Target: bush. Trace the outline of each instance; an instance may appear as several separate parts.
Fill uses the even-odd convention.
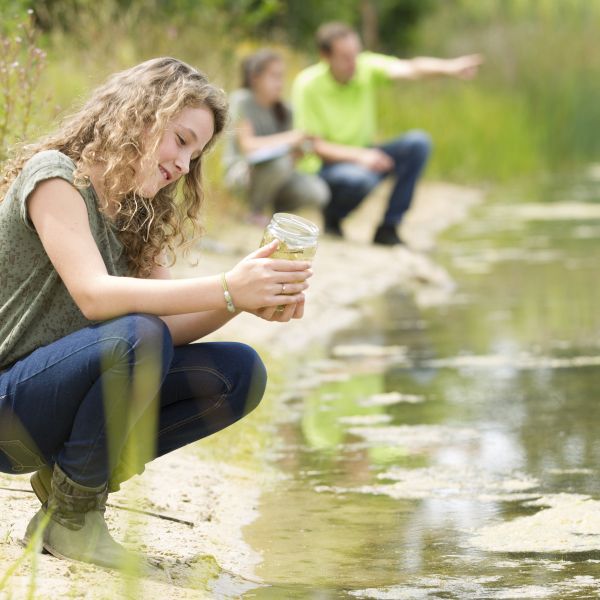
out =
[[[27,137],[31,125],[34,109],[38,108],[40,100],[37,94],[39,81],[46,63],[46,53],[37,46],[37,33],[33,23],[32,10],[25,19],[4,20],[0,34],[0,158],[4,157],[8,146]]]

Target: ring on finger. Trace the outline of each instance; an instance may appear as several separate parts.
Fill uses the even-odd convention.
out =
[[[285,289],[286,287],[284,283],[282,283],[281,286],[282,286],[281,290],[280,295],[285,295]]]

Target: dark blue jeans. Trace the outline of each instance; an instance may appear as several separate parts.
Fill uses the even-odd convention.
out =
[[[124,472],[141,472],[145,462],[221,430],[241,418],[259,404],[266,386],[266,372],[262,361],[253,349],[243,344],[222,342],[200,343],[174,347],[167,326],[157,316],[133,314],[82,329],[36,350],[0,373],[0,472],[23,473],[56,463],[76,482],[89,487],[98,486]],[[127,443],[134,445],[134,464],[122,465],[128,460],[123,451]]]
[[[391,174],[396,178],[388,202],[387,208],[382,224],[394,226],[398,225],[411,203],[416,183],[431,151],[431,142],[429,136],[422,131],[414,130],[390,142],[376,147],[388,154],[394,161],[393,171],[383,173],[372,171],[355,163],[343,162],[325,164],[318,174],[329,184],[331,192],[331,201],[324,210],[325,221],[335,222],[340,221],[359,205],[366,196],[386,177]]]

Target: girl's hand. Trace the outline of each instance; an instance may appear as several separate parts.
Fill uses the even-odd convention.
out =
[[[295,304],[285,306],[283,310],[280,310],[276,307],[271,307],[263,308],[249,312],[265,320],[272,322],[287,322],[293,319],[299,319],[303,317],[304,311],[305,301],[303,300]]]
[[[277,249],[279,245],[279,240],[274,241],[250,254],[226,274],[227,283],[235,306],[239,309],[251,312],[258,310],[298,304],[304,301],[303,293],[308,287],[307,281],[312,275],[309,261],[297,261],[269,258]],[[283,314],[287,315],[284,309]]]
[[[289,143],[292,147],[296,148],[300,146],[304,140],[305,136],[303,132],[299,130],[294,129],[289,131]]]

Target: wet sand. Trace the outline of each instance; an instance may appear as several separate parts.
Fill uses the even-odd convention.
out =
[[[243,541],[242,528],[255,517],[263,479],[273,475],[237,465],[235,459],[216,459],[199,444],[182,449],[153,462],[143,475],[127,482],[119,493],[111,495],[106,518],[117,539],[143,551],[152,565],[142,578],[134,578],[86,565],[58,560],[46,554],[29,554],[15,570],[0,592],[0,598],[9,589],[13,597],[23,597],[33,584],[38,597],[111,598],[123,596],[154,598],[190,598],[215,597],[215,592],[206,590],[205,583],[219,574],[217,585],[225,598],[228,588],[260,585],[253,571],[262,558]],[[249,315],[241,315],[207,340],[227,339],[250,343],[268,357],[279,353],[289,356],[313,344],[325,342],[334,331],[346,327],[361,315],[355,305],[362,299],[383,293],[392,286],[406,286],[422,305],[446,301],[454,287],[449,275],[430,258],[440,231],[466,218],[469,209],[482,199],[481,191],[442,183],[426,183],[421,186],[414,206],[403,225],[402,234],[409,247],[391,248],[374,247],[368,242],[383,210],[383,194],[374,195],[345,224],[346,241],[323,238],[319,246],[304,319],[287,324],[267,323]],[[208,237],[198,253],[199,263],[194,267],[182,264],[175,268],[177,276],[212,274],[230,268],[242,257],[254,250],[261,239],[261,230],[249,225],[221,221],[208,228]],[[0,514],[0,578],[24,553],[18,542],[38,503],[29,490],[28,476],[0,475],[0,485],[13,490],[0,489],[3,510]],[[132,513],[117,506],[129,506],[152,514]],[[217,242],[211,231],[220,231]],[[241,433],[243,423],[236,426]]]

